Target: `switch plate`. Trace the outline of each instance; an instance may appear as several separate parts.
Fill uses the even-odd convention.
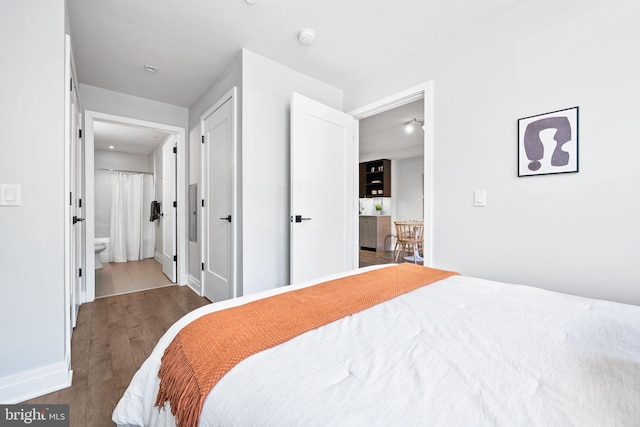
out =
[[[476,190],[474,194],[474,206],[477,207],[486,207],[486,191],[484,190]]]
[[[0,206],[21,206],[21,186],[16,184],[0,184]]]

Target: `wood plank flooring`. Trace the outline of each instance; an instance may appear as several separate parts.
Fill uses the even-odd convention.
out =
[[[70,426],[75,427],[92,427],[113,426],[111,414],[134,374],[148,356],[160,338],[169,327],[186,313],[209,303],[207,299],[200,297],[186,286],[170,286],[150,290],[102,298],[81,306],[76,327],[72,339],[72,357],[73,383],[71,387],[30,400],[24,403],[41,404],[70,404]]]
[[[72,338],[72,356],[73,382],[71,387],[24,402],[36,404],[70,404],[70,426],[75,427],[92,427],[113,426],[111,414],[134,374],[148,356],[160,338],[171,325],[186,313],[209,303],[207,299],[200,297],[186,286],[169,286],[148,290],[101,298],[80,307],[77,325]],[[382,252],[360,251],[360,266],[393,263],[393,252]]]

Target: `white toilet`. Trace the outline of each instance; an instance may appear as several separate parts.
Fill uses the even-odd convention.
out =
[[[103,265],[100,256],[100,252],[104,251],[106,248],[106,244],[101,242],[95,242],[95,269],[99,269],[103,268]]]

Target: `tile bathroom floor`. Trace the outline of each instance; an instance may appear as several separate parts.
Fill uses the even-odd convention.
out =
[[[162,273],[162,265],[153,258],[143,260],[118,263],[103,263],[103,268],[96,270],[95,274],[96,292],[96,298],[121,294],[172,285],[173,283]]]

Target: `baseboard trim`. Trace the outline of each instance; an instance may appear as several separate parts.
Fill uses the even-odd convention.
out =
[[[0,403],[5,404],[15,404],[65,388],[70,386],[72,382],[73,371],[69,368],[67,363],[62,362],[57,364],[51,365],[11,376],[0,378]]]
[[[187,285],[196,293],[201,296],[202,294],[202,287],[200,281],[195,277],[189,273],[188,278]]]
[[[164,259],[164,257],[161,253],[156,251],[154,254],[154,259],[158,262],[162,264]]]

